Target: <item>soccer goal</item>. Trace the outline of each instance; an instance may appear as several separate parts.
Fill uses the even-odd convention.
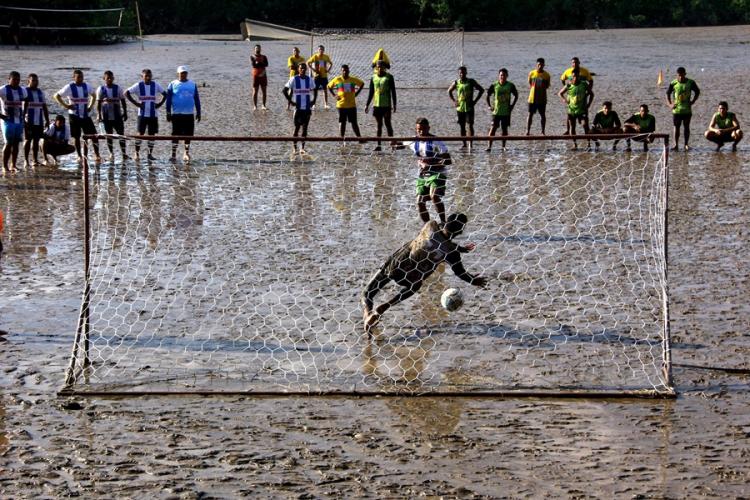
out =
[[[5,6],[0,6],[0,13],[3,23],[0,28],[15,29],[21,32],[31,33],[35,39],[45,41],[61,41],[72,36],[77,40],[88,37],[95,37],[99,39],[111,39],[121,35],[120,31],[123,27],[124,7],[97,9],[53,9],[29,7]],[[22,38],[28,39],[28,35]]]
[[[649,152],[570,151],[570,137],[509,137],[505,153],[453,153],[444,200],[448,213],[461,212],[469,218],[459,244],[476,243],[475,249],[462,255],[467,271],[488,278],[486,289],[469,286],[444,265],[427,279],[418,294],[391,308],[369,333],[363,327],[362,293],[370,278],[394,251],[415,237],[423,226],[415,210],[415,158],[404,151],[371,153],[354,141],[325,148],[315,142],[336,138],[307,138],[311,156],[289,157],[287,138],[231,138],[251,161],[195,161],[189,164],[84,168],[85,235],[83,300],[64,391],[83,394],[206,393],[286,394],[417,394],[539,396],[669,396],[672,392],[667,275],[667,136],[654,136],[665,140]],[[440,306],[441,294],[448,288],[460,288],[465,304],[451,313]],[[379,292],[378,302],[396,294],[398,287],[392,284]]]
[[[249,40],[286,40],[298,42],[302,52],[309,51],[307,57],[315,53],[320,45],[324,46],[325,52],[332,60],[332,74],[338,74],[341,64],[347,64],[352,74],[366,81],[373,72],[373,60],[381,48],[385,53],[400,89],[446,89],[451,82],[439,80],[440,75],[454,75],[458,67],[463,64],[464,32],[460,29],[379,29],[317,28],[311,32],[255,20],[247,19],[241,23],[242,38]]]

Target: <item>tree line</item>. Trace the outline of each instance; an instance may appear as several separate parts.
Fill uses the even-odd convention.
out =
[[[245,17],[310,30],[325,27],[358,28],[406,28],[461,27],[467,30],[544,30],[721,25],[750,23],[750,0],[605,0],[362,0],[356,3],[349,0],[316,0],[304,1],[262,0],[161,0],[157,1],[138,1],[144,33],[239,33],[239,24]],[[69,9],[125,7],[120,35],[136,35],[135,0],[40,0],[32,3],[36,8]],[[77,23],[104,26],[112,22],[112,14],[77,16],[3,11],[4,25],[14,18],[22,25],[65,26]],[[107,40],[117,33],[103,31],[59,32],[54,34],[61,42]],[[27,0],[6,0],[3,5],[25,7],[32,6]]]

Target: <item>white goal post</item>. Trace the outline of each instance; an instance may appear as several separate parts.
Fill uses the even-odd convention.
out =
[[[456,277],[448,266],[439,267],[416,295],[390,309],[373,332],[365,333],[360,299],[370,277],[396,249],[416,236],[422,227],[414,203],[414,159],[405,152],[367,153],[353,142],[314,157],[288,159],[288,137],[192,138],[240,142],[254,161],[207,161],[133,169],[113,178],[103,169],[84,168],[84,290],[80,318],[63,392],[81,394],[419,394],[583,397],[590,396],[673,397],[667,275],[667,135],[651,135],[665,141],[647,153],[571,152],[567,146],[572,137],[505,137],[514,147],[512,154],[466,156],[449,167],[445,201],[449,212],[466,213],[469,223],[458,243],[476,242],[476,250],[462,255],[467,271],[490,279],[486,290],[470,286]],[[447,288],[461,288],[466,303],[454,313],[440,308],[440,295]],[[375,299],[380,303],[399,289],[391,283]],[[308,144],[340,138],[307,138]]]

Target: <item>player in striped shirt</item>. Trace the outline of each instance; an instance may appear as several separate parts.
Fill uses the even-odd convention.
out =
[[[34,73],[30,73],[28,76],[26,92],[27,96],[24,106],[25,120],[25,133],[24,150],[25,166],[29,167],[29,155],[33,145],[33,166],[39,166],[38,155],[40,144],[40,140],[44,138],[44,131],[50,124],[48,107],[46,103],[46,98],[43,92],[38,88],[39,82],[38,76]]]
[[[293,136],[297,137],[301,129],[303,138],[307,136],[307,129],[311,115],[311,111],[317,99],[317,87],[313,79],[307,75],[307,65],[303,62],[297,66],[297,75],[291,78],[287,83],[283,89],[283,93],[289,103],[295,106],[294,119],[294,131]],[[305,154],[305,142],[301,142],[300,154]],[[297,153],[297,144],[295,140],[293,144],[293,154]]]
[[[73,81],[55,93],[53,97],[56,102],[68,110],[70,129],[78,156],[78,162],[82,164],[83,158],[81,147],[81,134],[96,135],[96,129],[90,115],[96,100],[95,93],[88,84],[84,82],[84,72],[76,68],[73,73]],[[101,162],[97,138],[92,140],[96,162]]]
[[[104,85],[98,87],[96,93],[97,101],[98,121],[104,124],[105,132],[108,134],[116,133],[121,136],[124,135],[124,123],[127,119],[127,108],[124,93],[121,87],[114,83],[114,75],[112,71],[106,70],[103,75]],[[129,158],[126,152],[126,143],[124,139],[119,139],[123,162]],[[107,138],[107,145],[109,152],[109,161],[114,161],[113,146],[113,142],[111,138]]]
[[[20,86],[20,74],[16,71],[11,71],[8,78],[8,84],[0,87],[0,119],[2,122],[2,131],[5,143],[3,149],[3,168],[7,171],[16,171],[17,159],[19,152],[19,146],[23,139],[24,124],[23,111],[23,103],[26,98],[26,90]]]
[[[128,88],[125,92],[126,98],[138,108],[137,129],[139,135],[154,135],[158,134],[158,114],[157,109],[163,105],[166,99],[166,91],[157,83],[152,80],[152,71],[149,69],[143,69],[141,75],[143,80],[135,84]],[[155,160],[153,153],[154,141],[148,141],[148,155],[147,159],[150,161]],[[134,158],[137,162],[140,158],[140,141],[136,141]],[[137,98],[137,100],[133,98],[134,94]],[[161,96],[160,100],[157,98]]]
[[[419,216],[423,222],[428,222],[430,218],[427,206],[427,201],[432,200],[442,224],[446,222],[445,209],[442,199],[445,193],[447,178],[444,172],[446,166],[451,165],[452,159],[445,144],[441,141],[433,139],[428,119],[424,117],[418,117],[415,124],[417,136],[413,141],[404,142],[393,149],[401,149],[408,148],[418,157],[419,175],[416,183],[417,205]]]

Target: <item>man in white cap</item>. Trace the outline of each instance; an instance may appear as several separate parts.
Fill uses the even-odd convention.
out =
[[[174,80],[168,85],[166,102],[167,112],[167,121],[172,122],[172,136],[193,136],[195,121],[201,122],[201,108],[197,85],[193,81],[188,79],[189,67],[182,65],[177,68],[178,79]],[[186,162],[190,161],[190,140],[184,140],[185,150],[183,158]],[[176,153],[179,141],[173,140],[172,145],[171,161],[176,161]]]

